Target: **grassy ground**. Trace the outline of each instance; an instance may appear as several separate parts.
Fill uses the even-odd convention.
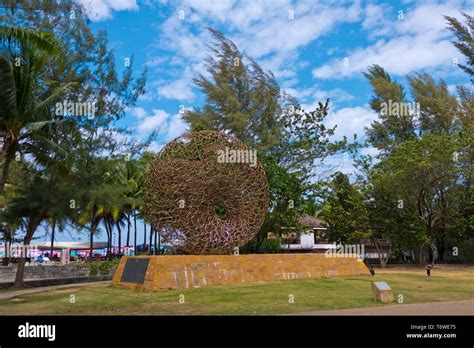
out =
[[[218,286],[205,288],[154,292],[137,292],[105,284],[47,291],[40,293],[21,296],[20,298],[0,301],[0,315],[234,315],[254,315],[281,314],[334,309],[381,306],[383,304],[372,302],[370,281],[387,281],[393,290],[396,302],[399,294],[403,295],[403,303],[414,303],[474,299],[474,267],[443,267],[432,270],[432,279],[428,281],[424,269],[416,268],[399,268],[378,270],[375,277],[365,276],[286,281],[247,285],[229,286]],[[71,304],[69,300],[71,294],[75,294],[75,303]],[[294,303],[289,303],[290,294],[294,296]],[[179,303],[180,295],[184,295],[184,303]]]

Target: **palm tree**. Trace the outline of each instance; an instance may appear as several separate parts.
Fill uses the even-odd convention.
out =
[[[9,191],[14,190],[15,196],[9,199],[8,205],[2,215],[2,219],[10,224],[14,224],[16,221],[21,220],[21,224],[25,229],[25,235],[23,238],[23,245],[29,245],[32,239],[34,234],[41,223],[49,220],[54,215],[71,217],[72,211],[69,207],[69,197],[74,196],[73,187],[67,180],[63,181],[51,176],[47,171],[38,169],[37,167],[29,163],[25,163],[21,164],[25,170],[23,174],[25,178],[15,187],[9,187]],[[26,255],[23,255],[19,260],[15,282],[15,286],[21,286],[23,283],[23,277]]]
[[[141,161],[137,160],[133,160],[131,164],[132,169],[131,172],[131,177],[129,181],[129,193],[132,207],[134,222],[134,246],[135,254],[137,251],[137,214],[139,210],[142,205],[142,199],[144,180],[144,169]]]
[[[122,195],[121,187],[117,185],[117,190],[114,190],[113,197],[106,204],[105,213],[103,218],[103,222],[107,232],[108,238],[108,256],[111,252],[113,239],[113,227],[116,226],[119,233],[118,238],[119,254],[121,249],[121,228],[125,225],[126,215],[121,209],[123,206],[121,201]]]
[[[115,185],[124,188],[121,192],[121,202],[120,211],[124,214],[127,225],[126,245],[130,246],[131,219],[133,213],[134,231],[134,250],[137,251],[137,211],[141,205],[141,195],[143,184],[143,173],[138,161],[131,158],[124,163],[122,162],[116,165],[115,174],[116,172],[115,178],[116,180]]]
[[[48,59],[60,55],[60,44],[51,34],[27,29],[0,26],[0,136],[2,144],[0,150],[0,162],[2,169],[0,176],[0,196],[3,196],[11,162],[17,155],[31,154],[37,160],[45,160],[44,154],[49,149],[56,149],[59,147],[41,131],[53,122],[51,115],[52,108],[55,102],[61,99],[69,91],[73,84],[55,88],[49,88],[44,81],[42,71]]]
[[[57,164],[58,157],[62,162],[69,155],[52,136],[51,130],[57,130],[69,121],[54,121],[52,115],[54,103],[62,99],[71,89],[72,83],[60,87],[54,82],[46,81],[44,73],[47,61],[60,55],[60,43],[51,34],[28,29],[0,26],[0,155],[0,196],[8,208],[4,219],[11,222],[20,218],[27,231],[22,244],[29,244],[38,226],[45,220],[56,214],[48,209],[67,206],[51,201],[59,191],[57,175],[48,171]],[[4,193],[13,159],[21,158],[28,154],[33,158],[36,166],[28,168],[31,179],[25,187],[16,187],[16,192],[11,202],[5,201]],[[19,262],[15,284],[20,286],[23,282],[23,272],[26,259],[22,257]],[[63,173],[65,166],[61,165],[56,168]],[[46,204],[44,194],[50,199]],[[50,190],[54,187],[55,191]]]
[[[138,204],[139,215],[143,222],[144,230],[144,244],[145,250],[147,245],[147,224],[148,222],[145,217],[145,213],[143,209],[143,192],[145,180],[145,173],[147,172],[149,165],[154,158],[156,154],[149,152],[143,152],[137,162],[137,190],[135,194]],[[149,252],[152,247],[152,243],[153,231],[150,225],[150,231]]]
[[[121,206],[119,199],[123,194],[124,189],[123,186],[117,184],[117,178],[121,175],[112,175],[121,172],[121,164],[115,160],[99,157],[89,157],[88,163],[78,163],[78,169],[79,177],[77,181],[79,186],[78,190],[81,190],[80,199],[79,217],[77,221],[81,227],[88,226],[90,234],[90,261],[92,261],[93,243],[94,237],[101,223],[106,224],[112,222],[109,220],[116,220],[120,215],[119,207]],[[109,231],[108,226],[105,230]]]

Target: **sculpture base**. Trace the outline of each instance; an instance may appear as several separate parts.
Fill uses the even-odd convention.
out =
[[[249,255],[186,255],[164,256],[128,256],[121,258],[111,284],[137,290],[157,290],[187,288],[196,288],[215,285],[230,285],[273,281],[341,276],[366,275],[370,273],[362,260],[356,257],[327,257],[323,254],[253,254]]]

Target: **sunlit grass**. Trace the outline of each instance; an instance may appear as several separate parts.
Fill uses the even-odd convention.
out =
[[[16,301],[8,300],[0,300],[0,315],[7,315],[229,315],[252,315],[281,314],[334,309],[383,306],[382,304],[372,301],[371,281],[387,281],[393,290],[396,303],[400,295],[403,295],[403,303],[414,303],[474,299],[474,268],[462,268],[434,269],[432,280],[428,280],[423,268],[376,270],[376,277],[366,276],[314,279],[228,286],[217,286],[205,288],[154,292],[138,292],[105,284],[61,289],[21,296]],[[184,303],[179,303],[179,295],[184,295]],[[71,294],[75,296],[75,303],[70,303]],[[289,303],[290,295],[294,298],[294,303]]]

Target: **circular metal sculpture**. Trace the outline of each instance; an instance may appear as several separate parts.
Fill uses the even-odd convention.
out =
[[[233,252],[235,248],[246,244],[260,229],[264,221],[269,206],[269,190],[265,171],[257,159],[255,150],[250,150],[239,140],[229,135],[213,131],[199,131],[185,134],[168,143],[158,154],[152,162],[147,173],[145,181],[144,198],[145,213],[155,229],[159,229],[166,242],[187,252],[195,254],[228,254]]]

